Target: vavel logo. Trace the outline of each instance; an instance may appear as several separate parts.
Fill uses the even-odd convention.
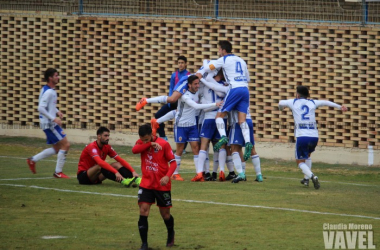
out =
[[[325,249],[376,249],[376,245],[374,243],[373,229],[371,224],[353,224],[355,223],[343,224],[344,223],[335,224],[323,223],[323,236]]]

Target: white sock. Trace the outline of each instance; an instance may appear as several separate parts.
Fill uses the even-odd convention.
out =
[[[227,154],[226,149],[222,148],[224,149],[220,149],[218,155],[219,153],[219,159],[218,157],[219,163],[220,171],[225,171],[225,166],[227,158]]]
[[[32,161],[35,162],[39,161],[40,160],[50,156],[56,154],[56,150],[55,152],[54,148],[48,148],[44,150],[36,155],[32,157]]]
[[[193,158],[195,166],[196,173],[199,173],[197,172],[198,170],[198,164],[199,156],[198,155],[194,155]],[[201,173],[203,169],[203,164],[201,169]]]
[[[243,172],[242,168],[242,164],[241,160],[240,155],[238,152],[234,152],[233,154],[232,152],[232,160],[235,168],[237,172],[237,174],[239,174]]]
[[[246,162],[242,162],[242,170],[245,174],[246,170]]]
[[[233,172],[234,170],[234,165],[233,161],[232,156],[227,156],[227,162],[226,160],[227,167],[229,171],[229,172]]]
[[[213,172],[215,172],[216,173],[218,169],[219,165],[219,152],[214,152],[213,157]],[[223,168],[224,170],[224,167]]]
[[[205,173],[209,173],[210,166],[209,155],[207,151],[206,159],[204,164],[204,168],[203,169]]]
[[[196,173],[200,173],[203,172],[204,167],[207,156],[207,152],[203,150],[200,150],[199,152],[197,166]],[[195,157],[194,160],[195,162]]]
[[[304,163],[302,162],[298,165],[300,169],[301,169],[305,176],[307,176],[307,179],[311,178],[311,177],[313,174],[310,170],[308,166]]]
[[[173,173],[173,176],[175,174],[179,174],[179,171],[181,163],[181,156],[175,155],[175,159],[177,164],[177,168],[176,169]]]
[[[168,96],[157,96],[159,97],[147,98],[147,103],[167,103],[167,100]]]
[[[175,118],[176,110],[173,110],[169,112],[165,115],[157,119],[157,123],[159,123],[160,124],[173,119]]]
[[[250,132],[248,124],[245,122],[244,122],[240,124],[241,129],[245,142],[245,143],[250,142]]]
[[[66,157],[67,151],[63,150],[59,150],[57,157],[57,162],[55,172],[58,173],[62,172],[63,167],[66,160]]]
[[[310,156],[308,159],[306,159],[305,163],[309,168],[311,172],[312,162]],[[308,176],[304,175],[304,177],[305,179],[310,179],[306,177]]]
[[[224,119],[219,117],[220,118],[216,118],[215,122],[216,122],[217,129],[221,137],[224,136],[226,136],[225,126]]]
[[[260,161],[259,155],[255,154],[257,155],[254,155],[251,157],[252,161],[256,174],[257,175],[261,174],[261,170]]]

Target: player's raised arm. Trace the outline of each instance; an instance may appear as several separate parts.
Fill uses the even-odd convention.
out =
[[[134,154],[138,154],[142,152],[143,152],[151,147],[151,142],[144,143],[139,139],[136,143],[134,147],[132,149],[132,153]]]
[[[316,107],[320,107],[327,106],[336,108],[342,110],[344,112],[348,110],[346,106],[342,106],[336,103],[330,101],[324,100],[313,100],[316,106]]]
[[[279,110],[281,111],[285,108],[287,107],[290,108],[292,107],[292,102],[293,104],[294,99],[289,99],[291,100],[282,100],[280,101],[278,107],[279,105]]]

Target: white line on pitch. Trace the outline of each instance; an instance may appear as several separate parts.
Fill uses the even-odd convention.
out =
[[[21,157],[5,156],[0,156],[0,158],[5,158],[14,159],[25,160],[28,158]],[[42,162],[56,162],[56,160],[39,160]],[[74,162],[66,161],[66,163],[73,163],[78,164],[78,162]]]
[[[36,178],[23,178],[7,179],[0,179],[0,181],[12,181],[23,180],[27,180],[42,179],[52,179],[55,177],[38,177]]]
[[[373,185],[365,184],[351,183],[341,182],[331,181],[327,181],[319,180],[319,182],[326,183],[331,183],[347,185],[361,186],[368,187],[380,187],[380,185]],[[269,176],[263,175],[266,177],[271,178],[283,179],[296,180],[300,180],[296,178],[286,177]],[[4,158],[17,159],[26,160],[27,158],[20,157],[4,156],[0,156],[0,158]],[[186,174],[196,173],[193,171],[181,171],[181,173]],[[40,161],[51,162],[56,162],[56,160],[42,160]],[[72,162],[66,161],[66,163],[74,164],[78,164],[78,162]],[[3,180],[19,180],[17,179],[0,179],[0,181]],[[139,166],[132,166],[137,169],[142,168]],[[249,176],[253,176],[254,178],[254,175],[246,175]],[[29,178],[32,179],[34,178]]]
[[[254,205],[236,204],[208,201],[187,200],[179,199],[172,199],[175,201],[190,203],[210,204],[215,205],[228,206],[241,207],[254,208],[258,208],[274,210],[288,211],[306,213],[326,215],[340,216],[347,217],[362,218],[369,219],[380,220],[380,217],[376,217],[360,215],[342,214],[326,212],[313,211],[289,208],[273,207]],[[71,190],[63,189],[51,188],[36,186],[32,186],[13,184],[0,184],[4,186],[21,187],[33,188],[46,190],[50,190],[62,192],[75,193],[90,194],[108,196],[120,197],[137,198],[137,195],[124,195],[120,194],[104,193],[84,191]]]

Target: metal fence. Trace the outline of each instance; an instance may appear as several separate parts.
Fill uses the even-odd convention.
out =
[[[6,0],[0,0],[0,9],[2,12],[7,11],[15,12],[19,11],[60,12],[67,14],[84,15],[106,15],[139,16],[178,17],[218,19],[218,20],[231,19],[276,20],[283,20],[299,22],[333,22],[359,24],[380,24],[380,0],[247,0],[138,0],[26,0],[22,1]]]

